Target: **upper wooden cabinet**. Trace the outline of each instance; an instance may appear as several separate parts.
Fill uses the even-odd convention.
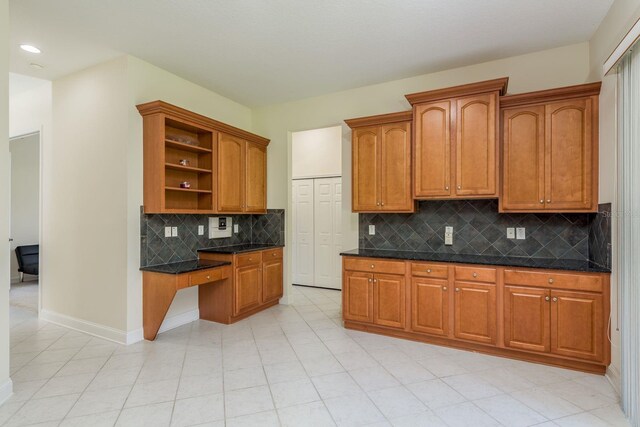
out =
[[[598,98],[601,82],[563,88],[501,97],[503,174],[502,193],[500,199],[500,212],[528,212],[537,211],[560,212],[589,212],[597,210],[598,179]]]
[[[379,211],[394,212],[414,212],[415,206],[411,192],[411,112],[403,112],[348,120],[344,121],[353,129],[352,138],[352,211],[357,212],[375,212]]]
[[[266,211],[266,150],[269,140],[218,121],[161,101],[155,101],[136,106],[143,117],[144,170],[144,213],[262,213]]]
[[[508,77],[493,80],[449,88],[406,95],[407,100],[413,105],[413,112],[415,131],[413,147],[413,194],[416,199],[447,199],[498,198],[499,159],[498,142],[498,97],[506,92]]]

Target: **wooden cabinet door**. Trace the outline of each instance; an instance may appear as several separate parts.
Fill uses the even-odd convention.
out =
[[[234,315],[238,315],[245,312],[253,309],[261,305],[262,275],[260,264],[244,267],[236,268],[235,274],[234,291]]]
[[[343,316],[344,320],[373,323],[373,306],[374,302],[373,293],[373,275],[365,273],[347,271],[344,275],[343,288]]]
[[[503,110],[503,190],[500,202],[502,211],[519,210],[533,211],[544,209],[545,155],[545,106],[533,106]]]
[[[414,205],[411,186],[411,170],[410,166],[411,154],[411,124],[407,122],[382,125],[380,150],[381,156],[380,183],[380,196],[381,210],[388,211],[414,211]]]
[[[504,342],[506,347],[541,352],[549,352],[550,348],[550,303],[549,290],[538,288],[533,288],[510,286],[504,286]]]
[[[262,268],[262,303],[270,302],[283,296],[283,263],[282,259],[275,259],[277,260],[264,261]]]
[[[245,196],[244,211],[248,213],[266,213],[266,174],[267,162],[266,147],[249,142],[246,142],[246,149],[245,186]]]
[[[592,118],[592,100],[588,98],[553,103],[546,105],[546,123],[545,127],[546,151],[546,163],[545,167],[546,175],[545,204],[547,209],[554,210],[591,209],[593,202],[593,165],[592,161],[593,151]]]
[[[414,332],[420,332],[434,335],[447,336],[449,332],[449,294],[446,280],[437,280],[413,277],[411,285],[412,310],[411,315],[411,327]]]
[[[242,212],[244,203],[245,158],[245,149],[246,141],[223,133],[219,133],[217,156],[218,173],[217,176],[217,210],[220,212]]]
[[[496,344],[496,339],[497,326],[496,319],[496,285],[465,282],[455,282],[454,303],[454,336],[459,339],[474,341],[489,344]]]
[[[376,274],[374,277],[374,317],[373,322],[378,325],[400,328],[404,328],[405,322],[405,281],[404,276],[398,275]]]
[[[456,196],[488,196],[497,195],[497,131],[496,127],[497,101],[497,94],[492,93],[457,99],[455,124],[456,130]]]
[[[354,129],[352,140],[352,178],[353,182],[352,195],[352,211],[372,211],[379,210],[380,206],[379,190],[380,188],[380,151],[381,128],[378,126],[373,126]]]
[[[560,355],[589,360],[601,361],[604,357],[604,332],[606,328],[604,314],[603,298],[601,294],[567,291],[561,291],[551,290],[551,352]]]
[[[414,116],[415,136],[413,154],[414,176],[414,197],[419,198],[442,198],[450,195],[451,163],[451,139],[450,135],[451,127],[451,102],[446,100],[441,102],[418,105],[414,107]]]

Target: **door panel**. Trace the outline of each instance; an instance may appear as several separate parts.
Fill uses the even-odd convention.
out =
[[[504,332],[505,346],[518,349],[542,352],[548,352],[550,348],[550,308],[549,293],[547,289],[504,286]]]
[[[380,143],[380,127],[366,127],[353,129],[353,165],[352,169],[353,175],[353,202],[352,211],[374,211],[379,209],[379,187],[380,155],[379,151]]]
[[[436,335],[447,336],[449,331],[449,296],[446,280],[439,280],[419,278],[414,277],[412,280],[412,313],[411,318],[413,331],[426,333]]]
[[[314,179],[293,180],[294,202],[294,208],[293,223],[295,248],[293,254],[294,260],[294,274],[293,281],[295,284],[310,285],[314,284]]]
[[[583,359],[601,361],[604,356],[603,330],[605,332],[603,297],[599,294],[565,291],[558,291],[552,290],[551,295],[551,352],[556,354]]]
[[[592,124],[591,99],[577,99],[569,101],[553,103],[546,106],[546,204],[548,209],[589,209],[592,204]]]
[[[258,307],[261,303],[262,277],[259,264],[246,267],[236,268],[235,277],[234,302],[234,316]]]
[[[262,268],[262,274],[263,278],[262,287],[262,303],[269,302],[280,298],[283,294],[283,263],[282,259],[273,260],[264,262]]]
[[[335,192],[341,192],[341,178],[314,179],[314,255],[314,285],[328,288],[341,289],[341,260],[339,254],[342,246],[341,229],[341,202],[337,200],[341,196]]]
[[[344,320],[348,320],[372,323],[374,318],[373,309],[374,300],[373,295],[373,275],[365,273],[347,271],[345,274],[345,280],[343,284],[343,316]]]
[[[246,147],[246,163],[245,186],[245,202],[244,211],[248,213],[266,213],[266,165],[267,167],[266,147],[247,142]]]
[[[545,151],[544,126],[544,106],[534,106],[504,110],[503,116],[503,191],[501,202],[502,210],[544,210],[544,155]]]
[[[382,210],[391,211],[412,211],[414,205],[411,186],[411,170],[410,166],[411,146],[411,123],[405,122],[382,126],[381,153],[380,201]]]
[[[450,117],[451,105],[449,101],[435,103],[416,106],[414,112],[415,128],[415,137],[413,154],[414,164],[414,196],[420,198],[450,196],[450,186],[451,171],[450,166],[451,157],[450,148],[451,144],[450,131]]]
[[[340,254],[343,250],[342,214],[342,178],[334,178],[334,201],[332,214],[334,219],[333,257],[332,270],[333,270],[332,277],[333,289],[342,289],[342,258]]]
[[[405,322],[405,281],[404,276],[377,274],[374,277],[374,324],[399,328],[404,328]]]
[[[490,344],[495,344],[497,328],[496,319],[496,286],[492,284],[486,284],[463,282],[455,282],[454,313],[454,334],[456,338],[480,342]]]
[[[218,169],[217,199],[218,203],[217,208],[219,212],[242,212],[244,203],[244,182],[245,178],[244,174],[245,156],[245,141],[221,132],[219,134],[217,159]]]
[[[457,99],[456,134],[456,195],[497,195],[496,178],[497,166],[496,143],[497,139],[496,134],[496,93]]]

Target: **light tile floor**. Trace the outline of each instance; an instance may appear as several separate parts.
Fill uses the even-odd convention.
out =
[[[27,284],[11,288],[11,370],[16,393],[0,409],[0,424],[52,426],[298,426],[528,426],[628,426],[618,406],[618,398],[604,377],[342,329],[340,319],[340,291],[295,287],[295,305],[275,307],[229,327],[200,320],[160,335],[156,341],[122,346],[36,319],[37,286]]]

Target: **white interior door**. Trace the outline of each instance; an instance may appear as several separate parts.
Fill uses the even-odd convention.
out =
[[[314,280],[315,286],[337,289],[341,289],[341,274],[336,273],[340,268],[340,253],[342,246],[341,213],[341,178],[324,178],[315,180],[314,197],[315,220],[314,235],[315,256],[314,261]]]
[[[314,281],[314,184],[313,179],[293,180],[293,199],[294,203],[293,222],[294,239],[293,276],[293,283],[296,284],[315,286]]]

